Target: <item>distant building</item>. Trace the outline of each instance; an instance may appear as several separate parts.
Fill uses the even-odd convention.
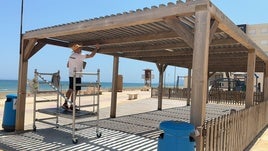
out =
[[[268,23],[264,23],[266,24],[261,24],[247,25],[246,28],[246,34],[262,49],[268,56]],[[259,76],[259,80],[257,81],[261,84],[259,84],[261,87],[260,91],[262,91],[263,85],[263,73],[255,73]],[[256,86],[255,87],[256,89]]]
[[[268,23],[264,24],[260,24],[250,25],[246,25],[246,34],[261,48],[265,51],[268,56]]]

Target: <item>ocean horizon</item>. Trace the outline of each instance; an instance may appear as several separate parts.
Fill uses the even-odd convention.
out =
[[[17,92],[18,84],[18,80],[0,80],[0,92]],[[144,83],[139,83],[123,82],[123,89],[126,88],[126,89],[135,88],[140,88],[144,87]],[[101,88],[104,89],[111,89],[112,87],[112,82],[101,82]],[[68,88],[68,81],[61,81],[60,84],[62,90],[67,90]],[[40,89],[45,90],[52,90],[50,86],[45,84],[46,85],[42,84],[42,86],[40,83],[39,87]],[[165,87],[174,87],[174,83],[165,83]],[[158,83],[152,83],[152,87],[158,87]],[[183,86],[183,82],[180,81],[180,87]],[[27,86],[27,92],[30,89],[28,85]]]

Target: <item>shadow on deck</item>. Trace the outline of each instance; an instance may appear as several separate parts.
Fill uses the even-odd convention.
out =
[[[37,132],[27,131],[19,134],[15,133],[0,132],[0,148],[11,151],[16,150],[73,150],[131,150],[135,151],[142,150],[157,150],[157,140],[160,133],[159,126],[160,122],[166,120],[176,120],[189,122],[190,116],[190,106],[183,106],[181,107],[177,107],[161,110],[163,111],[153,111],[142,113],[123,116],[115,118],[109,118],[99,120],[100,130],[103,135],[99,138],[96,137],[96,127],[92,126],[97,122],[94,120],[88,121],[77,121],[76,126],[78,130],[74,133],[78,139],[78,144],[72,144],[72,125],[70,124],[61,125],[58,129],[54,126],[41,123],[37,123],[38,127]],[[228,114],[232,108],[238,110],[243,108],[243,106],[222,105],[216,104],[207,104],[207,119],[214,118],[224,114]],[[69,121],[63,121],[67,123]]]

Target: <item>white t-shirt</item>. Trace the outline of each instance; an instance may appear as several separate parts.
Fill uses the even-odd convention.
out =
[[[83,60],[86,59],[86,55],[79,53],[73,53],[69,58],[68,62],[69,66],[69,77],[73,77],[74,76],[74,72],[76,69],[76,72],[82,72],[83,68]],[[77,74],[76,77],[82,77],[82,75],[81,74]]]

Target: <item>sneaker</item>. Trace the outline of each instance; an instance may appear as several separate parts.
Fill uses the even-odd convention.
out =
[[[76,105],[75,107],[75,111],[80,111],[80,110]],[[71,104],[70,109],[71,110],[73,110],[73,106]]]
[[[62,107],[63,109],[68,110],[68,106],[66,102],[62,105]]]

